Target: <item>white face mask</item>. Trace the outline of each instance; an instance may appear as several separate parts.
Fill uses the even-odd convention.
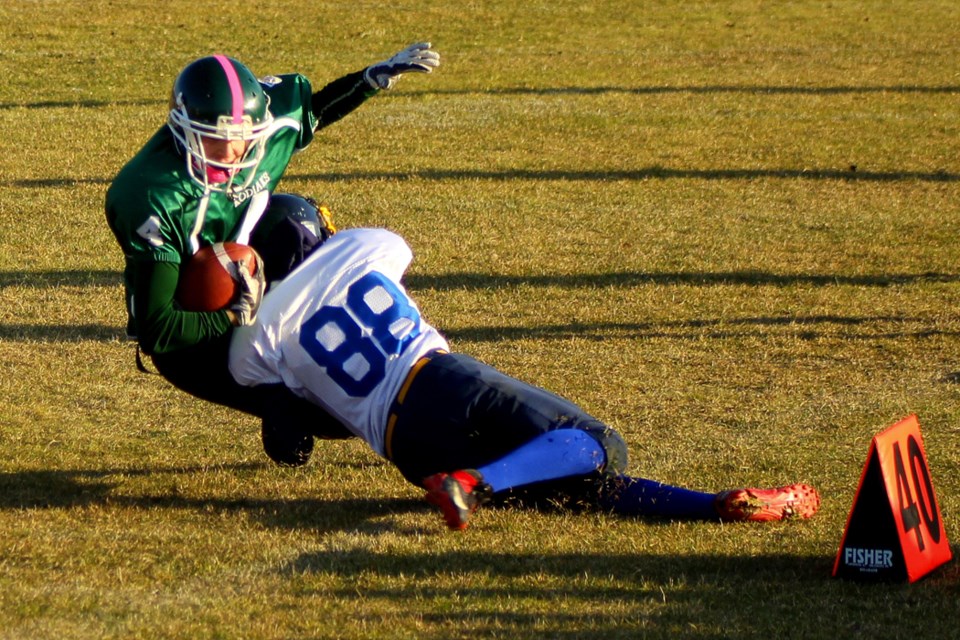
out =
[[[176,139],[186,151],[188,172],[191,178],[206,190],[227,192],[233,190],[241,190],[249,186],[256,177],[256,169],[262,160],[265,152],[265,141],[273,124],[273,119],[269,111],[263,123],[254,126],[247,115],[241,123],[233,123],[229,116],[221,116],[216,126],[191,121],[181,103],[179,109],[171,110],[168,126]],[[244,153],[234,162],[223,162],[208,158],[203,143],[204,138],[227,141],[244,140],[247,144]],[[243,179],[235,183],[239,175],[245,171]]]

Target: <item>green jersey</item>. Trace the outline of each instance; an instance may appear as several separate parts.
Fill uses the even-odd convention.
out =
[[[264,143],[264,157],[257,167],[246,171],[257,171],[245,189],[227,191],[207,190],[190,177],[183,150],[167,126],[162,127],[117,175],[106,195],[106,219],[125,256],[124,280],[128,315],[128,334],[137,338],[146,353],[165,352],[189,346],[226,333],[231,327],[226,312],[186,312],[178,309],[172,301],[180,264],[201,247],[223,241],[247,242],[255,224],[267,206],[269,196],[284,173],[293,155],[311,142],[316,129],[337,120],[376,92],[368,87],[359,74],[349,74],[313,95],[309,81],[301,75],[291,74],[262,80],[275,121]]]

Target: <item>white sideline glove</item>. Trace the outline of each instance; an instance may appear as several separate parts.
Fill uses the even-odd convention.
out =
[[[262,261],[258,259],[258,263],[255,275],[251,275],[247,264],[242,260],[236,263],[236,269],[238,278],[239,290],[238,298],[230,308],[236,316],[238,326],[250,325],[254,321],[265,291],[265,279]]]
[[[411,45],[393,56],[387,60],[369,66],[364,73],[364,78],[372,87],[387,90],[393,87],[398,78],[404,73],[413,72],[429,73],[440,64],[440,54],[431,49],[431,43],[425,42]]]

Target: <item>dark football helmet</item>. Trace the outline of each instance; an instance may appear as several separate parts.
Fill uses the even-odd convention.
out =
[[[251,234],[250,244],[262,256],[265,266],[265,275],[268,283],[282,280],[314,250],[336,232],[329,210],[309,197],[287,193],[276,193],[271,195],[267,207]]]
[[[186,66],[176,78],[172,91],[168,126],[185,151],[187,169],[191,178],[206,189],[221,191],[239,190],[249,186],[264,155],[266,138],[273,123],[273,117],[269,109],[269,98],[258,80],[246,66],[234,59],[221,55],[215,55],[198,59]],[[237,162],[221,162],[207,158],[202,142],[203,138],[227,141],[242,140],[246,142],[246,151]]]
[[[289,193],[274,193],[270,197],[266,210],[254,230],[253,238],[259,240],[265,240],[277,224],[288,218],[297,222],[307,229],[311,234],[321,241],[328,239],[336,230],[333,226],[328,212],[321,212],[320,207],[316,201],[310,197]]]

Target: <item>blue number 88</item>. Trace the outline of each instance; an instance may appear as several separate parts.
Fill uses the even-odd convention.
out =
[[[301,345],[316,363],[325,369],[330,378],[350,396],[361,397],[368,395],[385,377],[387,357],[401,354],[409,343],[420,334],[420,314],[396,284],[378,272],[370,272],[350,285],[347,291],[345,307],[323,306],[303,323],[299,339]],[[320,341],[321,330],[328,340],[337,344],[327,345]],[[365,362],[366,370],[359,378],[353,373],[363,368]],[[364,329],[368,329],[371,335],[364,335]]]

